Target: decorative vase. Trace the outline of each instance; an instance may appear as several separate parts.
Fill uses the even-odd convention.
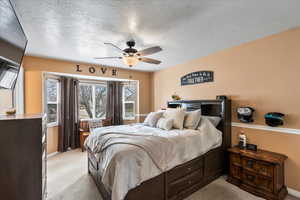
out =
[[[174,94],[171,96],[174,101],[182,99],[176,94]]]

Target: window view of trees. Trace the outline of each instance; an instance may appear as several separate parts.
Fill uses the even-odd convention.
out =
[[[86,119],[101,118],[99,119],[105,118],[106,114],[107,91],[107,89],[106,85],[102,84],[89,84],[81,83],[79,87],[79,98],[80,104],[79,111],[80,119]]]
[[[59,92],[58,94],[59,85],[59,81],[57,80],[52,79],[48,79],[46,83],[46,87],[47,105],[47,118],[48,124],[58,124],[58,108],[59,104],[58,102],[58,98]]]
[[[79,114],[80,119],[104,119],[106,116],[107,94],[107,88],[106,84],[98,84],[84,83],[80,83],[79,88]],[[137,101],[137,84],[133,82],[131,83],[125,83],[123,86],[123,116],[124,120],[135,120]]]
[[[101,83],[96,84],[88,83],[79,83],[79,119],[102,119],[106,118],[107,92],[107,86],[105,83],[101,84]],[[60,84],[59,80],[51,79],[47,79],[46,84],[47,116],[48,124],[54,125],[58,124],[59,101],[60,97]],[[135,120],[136,112],[138,89],[136,82],[127,82],[123,84],[123,93],[122,91],[123,99],[123,120]]]
[[[133,120],[135,119],[136,111],[137,93],[137,87],[136,83],[133,82],[131,83],[124,84],[123,89],[123,118],[126,120]]]
[[[107,95],[107,89],[106,85],[105,87],[97,85],[95,87],[95,114],[96,118],[104,118],[106,117],[106,113]]]

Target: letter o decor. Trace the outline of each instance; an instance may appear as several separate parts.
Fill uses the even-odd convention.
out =
[[[93,67],[89,67],[89,72],[91,73],[95,73],[96,69]]]

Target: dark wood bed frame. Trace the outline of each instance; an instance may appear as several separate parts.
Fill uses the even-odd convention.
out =
[[[190,111],[198,109],[202,109],[202,115],[217,116],[221,117],[222,119],[217,128],[223,132],[223,141],[221,146],[210,151],[203,155],[176,167],[144,182],[140,185],[130,190],[126,195],[125,200],[181,200],[203,187],[227,172],[228,162],[226,150],[231,146],[231,100],[195,100],[191,101],[172,101],[167,103],[169,108],[183,107]],[[110,193],[106,190],[101,181],[101,175],[99,172],[99,164],[92,152],[88,151],[88,170],[101,194],[104,200],[111,200]]]

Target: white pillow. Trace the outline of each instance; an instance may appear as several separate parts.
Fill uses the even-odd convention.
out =
[[[148,114],[144,121],[144,125],[152,127],[156,127],[156,125],[159,119],[162,117],[163,113],[164,112],[158,111],[160,112],[152,112]]]
[[[213,116],[203,116],[202,114],[202,117],[204,117],[208,119],[215,127],[217,127],[221,120],[221,117]]]
[[[188,129],[196,129],[200,121],[201,117],[201,111],[200,109],[198,110],[193,111],[189,112],[186,112],[184,123],[184,127]]]
[[[163,117],[167,119],[173,119],[173,127],[177,129],[183,129],[183,126],[185,114],[185,109],[178,108],[174,109],[169,108],[163,113]]]
[[[171,130],[173,126],[173,119],[169,118],[169,119],[162,117],[158,120],[157,124],[157,128],[160,128],[166,130]]]

